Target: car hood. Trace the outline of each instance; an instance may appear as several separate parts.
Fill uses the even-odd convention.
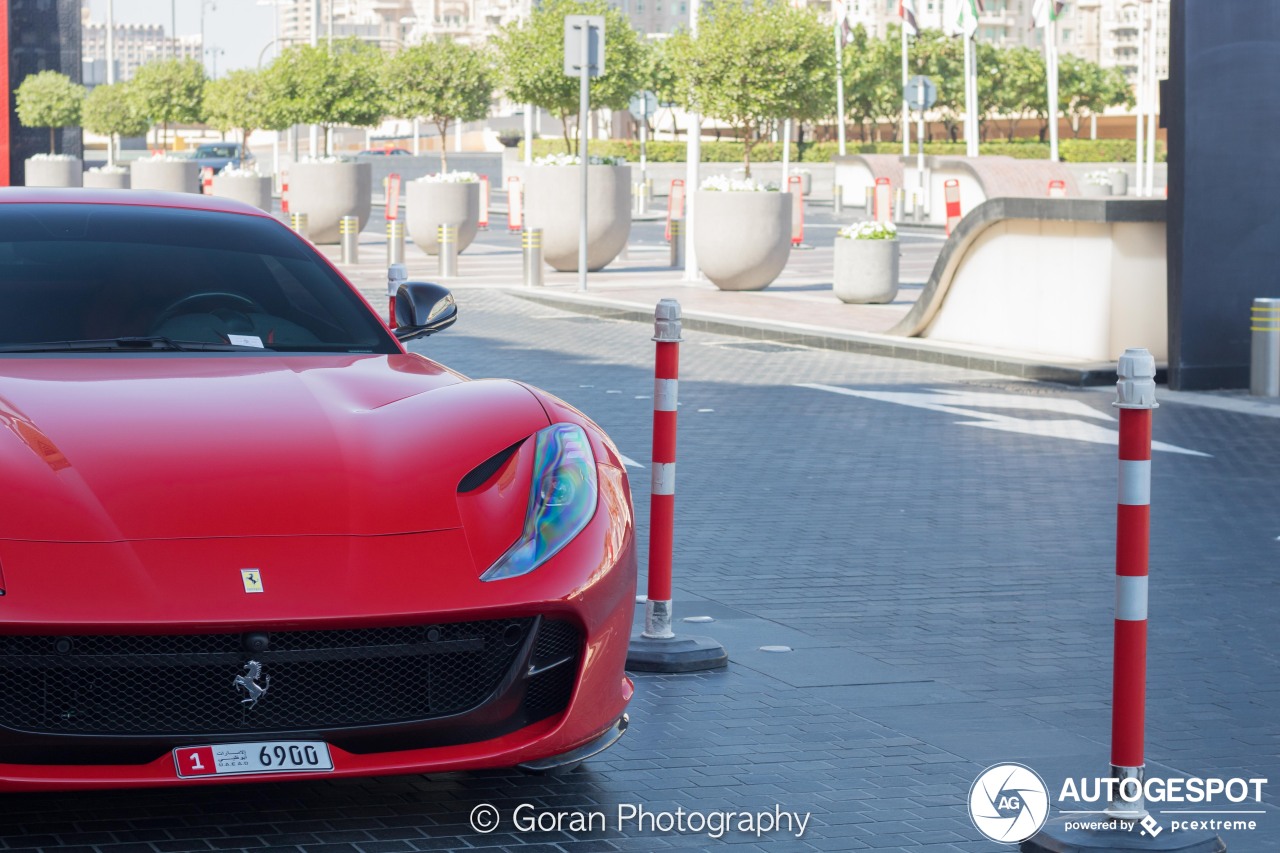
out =
[[[456,490],[460,479],[477,464],[548,424],[546,413],[530,390],[507,380],[471,381],[417,355],[266,356],[115,354],[108,356],[13,357],[0,360],[0,475],[8,488],[0,491],[0,539],[89,542],[208,537],[308,535],[381,535],[460,527]]]

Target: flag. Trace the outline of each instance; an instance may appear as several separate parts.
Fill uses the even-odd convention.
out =
[[[902,19],[903,25],[908,35],[913,36],[917,36],[919,31],[916,18],[915,7],[915,0],[899,0],[898,11],[898,16]]]
[[[972,38],[976,32],[979,24],[979,15],[983,10],[982,0],[960,0],[958,13],[955,22],[955,30],[964,34],[967,38]]]
[[[845,3],[837,2],[835,5],[835,24],[841,35],[841,45],[847,45],[853,41],[854,33],[849,20],[850,6]]]
[[[1051,22],[1058,19],[1064,7],[1065,3],[1060,0],[1036,0],[1032,10],[1033,28],[1044,28]]]

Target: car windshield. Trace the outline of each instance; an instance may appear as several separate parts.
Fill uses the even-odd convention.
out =
[[[234,146],[226,145],[203,145],[198,148],[196,152],[196,157],[233,157],[237,156],[237,151]]]
[[[263,217],[205,211],[126,205],[82,204],[0,204],[0,352],[160,349],[313,352],[399,352],[381,321],[321,257],[280,223]]]

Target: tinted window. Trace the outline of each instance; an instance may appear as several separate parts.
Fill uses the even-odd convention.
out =
[[[339,276],[310,248],[276,220],[243,215],[134,206],[79,204],[0,204],[0,345],[157,335],[176,339],[225,344],[231,334],[258,338],[266,348],[290,351],[399,351],[381,322]]]

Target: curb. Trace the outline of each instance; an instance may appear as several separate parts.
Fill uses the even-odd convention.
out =
[[[1081,387],[1111,385],[1117,381],[1116,363],[1105,362],[1065,365],[997,353],[977,351],[933,343],[920,339],[865,333],[840,332],[815,326],[749,320],[735,316],[683,311],[682,319],[685,331],[702,331],[780,343],[788,343],[819,349],[892,357],[988,372],[1031,380]],[[525,300],[570,312],[609,319],[653,323],[653,308],[642,305],[561,294],[535,293],[523,288],[505,288],[506,292]],[[1165,382],[1165,365],[1158,365],[1156,382]]]

